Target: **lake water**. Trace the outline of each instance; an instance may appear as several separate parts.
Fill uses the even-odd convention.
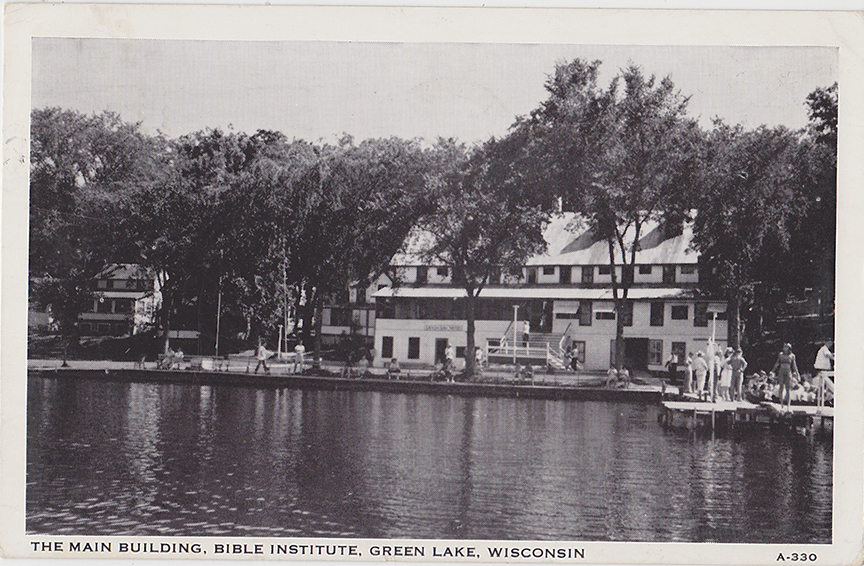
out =
[[[831,543],[833,442],[766,432],[720,437],[664,429],[657,424],[658,406],[624,403],[481,398],[364,392],[338,392],[32,378],[28,379],[27,524],[28,533],[73,534],[295,536],[394,538],[770,542]]]

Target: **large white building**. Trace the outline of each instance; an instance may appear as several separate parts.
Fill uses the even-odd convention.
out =
[[[544,233],[548,246],[547,253],[529,259],[518,278],[506,274],[480,292],[476,312],[475,343],[489,353],[492,360],[503,343],[514,356],[520,353],[524,320],[530,324],[529,346],[524,351],[536,360],[546,345],[554,354],[571,342],[587,370],[604,370],[610,366],[616,329],[609,251],[606,241],[596,241],[589,230],[575,228],[573,214],[555,216]],[[690,249],[693,228],[689,223],[675,235],[668,234],[661,225],[646,226],[641,237],[633,270],[622,268],[618,257],[617,278],[633,281],[629,293],[633,312],[625,312],[625,363],[633,370],[660,371],[672,351],[680,357],[705,348],[712,333],[719,344],[726,344],[726,302],[698,296],[696,289],[699,279],[696,253]],[[464,356],[467,329],[464,317],[464,290],[452,284],[452,269],[445,265],[429,265],[420,261],[422,245],[429,239],[414,234],[405,253],[393,259],[401,284],[376,291],[375,346],[378,364],[395,357],[403,363],[432,364],[440,357],[448,344],[456,346],[458,356]]]
[[[104,269],[94,280],[94,296],[91,310],[79,314],[79,327],[83,335],[101,335],[120,336],[136,334],[155,324],[155,314],[161,300],[161,295],[156,277],[151,271],[136,264],[112,264]]]

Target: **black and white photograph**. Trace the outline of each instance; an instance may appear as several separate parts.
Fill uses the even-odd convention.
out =
[[[19,448],[4,447],[4,490],[21,514],[3,526],[5,553],[49,558],[367,560],[589,562],[666,561],[674,548],[688,548],[685,558],[728,563],[853,562],[861,546],[861,418],[860,331],[842,333],[858,304],[844,301],[862,270],[857,250],[861,229],[837,166],[847,116],[862,116],[840,41],[700,42],[580,39],[580,34],[489,39],[379,37],[149,37],[117,16],[112,33],[33,33],[27,39],[26,91],[17,179],[4,171],[3,284],[12,277],[7,249],[17,252],[16,300],[19,370],[3,369],[4,412],[18,420]],[[398,24],[399,16],[382,12],[380,22]],[[9,413],[11,388],[22,405]]]

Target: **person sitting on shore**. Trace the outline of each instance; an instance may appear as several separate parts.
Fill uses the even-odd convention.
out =
[[[398,360],[394,356],[391,360],[388,366],[388,370],[387,374],[389,379],[393,379],[398,380],[401,373],[401,369]]]
[[[621,383],[621,388],[629,388],[631,378],[629,370],[627,366],[623,366],[619,372],[619,376]]]
[[[618,372],[614,365],[611,365],[607,373],[607,376],[605,382],[606,387],[618,387]]]

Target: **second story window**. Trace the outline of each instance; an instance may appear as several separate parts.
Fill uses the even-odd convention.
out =
[[[426,266],[417,266],[417,274],[416,281],[418,285],[423,285],[427,284],[428,280],[428,270]]]
[[[694,316],[693,321],[694,327],[708,327],[708,320],[707,303],[703,302],[697,302],[694,307]]]
[[[611,275],[611,266],[607,265],[602,265],[598,266],[598,275]]]
[[[527,273],[527,282],[530,286],[537,283],[537,267],[528,267],[526,271]]]
[[[554,275],[555,273],[555,267],[553,266],[545,266],[541,269],[543,269],[543,275]]]
[[[631,265],[623,265],[622,268],[622,280],[623,284],[627,285],[628,284],[632,284],[634,279],[634,267]]]
[[[696,266],[694,265],[683,265],[680,267],[680,271],[682,275],[691,275],[695,274],[696,270]]]
[[[657,302],[652,302],[650,306],[650,325],[656,327],[663,326],[664,322],[665,314],[665,310],[664,303],[661,301]]]
[[[446,266],[441,266],[437,267],[437,275],[440,277],[447,277],[449,274],[449,268]]]
[[[663,265],[663,284],[674,284],[676,281],[676,265]]]
[[[640,265],[639,268],[639,274],[642,275],[648,275],[652,274],[652,266],[650,265]]]
[[[584,284],[593,284],[594,278],[594,266],[582,266],[581,271],[581,282]]]
[[[361,305],[365,305],[367,301],[366,294],[366,287],[358,287],[356,291],[356,300],[357,304]]]

